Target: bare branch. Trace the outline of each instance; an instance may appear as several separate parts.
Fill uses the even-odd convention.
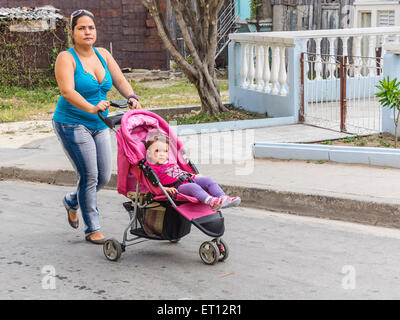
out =
[[[187,19],[191,28],[194,33],[195,37],[196,39],[197,37],[197,40],[201,33],[201,31],[197,18],[197,13],[193,5],[193,4],[192,0],[186,0],[187,4],[183,6],[184,14],[184,15]]]
[[[155,22],[160,36],[167,50],[168,50],[175,60],[181,67],[184,72],[190,79],[194,79],[197,72],[185,59],[181,54],[172,40],[169,32],[165,24],[165,21],[162,15],[160,7],[159,0],[142,0],[143,5],[150,11]]]
[[[175,18],[181,32],[185,45],[185,50],[189,53],[193,60],[193,64],[189,64],[184,57],[179,51],[171,38],[171,34],[167,27],[160,8],[160,0],[142,0],[142,2],[150,11],[154,19],[160,36],[166,48],[189,79],[197,88],[202,104],[202,111],[209,112],[213,114],[226,110],[221,100],[214,69],[215,65],[215,57],[217,42],[217,28],[218,14],[224,4],[225,0],[171,0],[170,5],[173,9],[175,14]]]
[[[189,53],[193,59],[193,61],[198,68],[201,68],[202,64],[202,62],[194,45],[190,35],[188,29],[187,25],[183,17],[181,8],[180,7],[180,2],[177,0],[173,0],[171,3],[173,7],[175,12],[176,20],[180,28],[186,45],[188,49]]]

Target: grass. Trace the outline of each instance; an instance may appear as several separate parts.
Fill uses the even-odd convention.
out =
[[[348,138],[344,138],[343,141],[343,142],[348,143],[352,143],[356,141],[357,139],[357,137],[346,137]]]
[[[48,87],[32,88],[8,87],[0,87],[0,122],[10,122],[32,120],[50,120],[54,111],[60,95],[57,87],[53,86]],[[166,107],[170,106],[187,105],[200,105],[200,100],[195,86],[185,79],[178,80],[165,80],[161,81],[131,82],[134,91],[140,98],[140,102],[144,108]],[[220,80],[219,85],[221,93],[221,98],[223,102],[228,102],[228,85],[226,80]],[[118,100],[123,98],[114,87],[108,94],[108,100]],[[109,110],[113,111],[116,109],[112,108]]]
[[[38,120],[49,117],[48,113],[54,111],[55,102],[58,100],[59,94],[58,88],[54,87],[34,88],[6,87],[0,87],[0,122],[9,122],[27,120]]]
[[[166,117],[167,122],[176,121],[177,125],[191,124],[195,124],[213,122],[226,121],[245,120],[250,119],[265,118],[265,115],[251,112],[240,109],[236,109],[228,106],[229,111],[227,112],[219,113],[216,117],[208,114],[199,114],[179,115],[171,117]]]
[[[394,148],[394,136],[389,133],[378,133],[380,134],[375,134],[367,136],[359,136],[348,137],[341,139],[329,140],[318,142],[319,144],[330,145],[335,145],[363,147],[367,147]],[[397,140],[400,141],[400,136]]]

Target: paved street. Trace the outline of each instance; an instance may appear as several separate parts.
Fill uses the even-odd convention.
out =
[[[168,242],[149,241],[128,248],[117,263],[110,262],[104,257],[101,246],[95,246],[84,241],[82,225],[78,231],[71,229],[67,222],[65,211],[61,204],[61,197],[69,188],[46,185],[2,181],[0,185],[0,219],[1,223],[0,242],[0,299],[360,299],[400,299],[400,277],[398,263],[400,256],[400,231],[340,222],[301,217],[244,208],[228,209],[224,211],[227,229],[224,238],[230,246],[230,259],[214,266],[203,265],[198,255],[198,249],[201,243],[209,238],[194,227],[191,233],[175,245]],[[128,216],[120,204],[126,199],[111,190],[102,190],[99,199],[99,209],[102,213],[103,234],[121,239],[123,230],[128,222]]]

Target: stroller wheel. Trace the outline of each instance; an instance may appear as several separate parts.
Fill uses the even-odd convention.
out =
[[[212,241],[216,244],[219,250],[219,254],[220,253],[218,261],[222,262],[223,261],[227,259],[229,255],[229,248],[226,242],[221,238],[220,239],[220,243],[218,246],[217,239],[213,239]]]
[[[122,247],[120,243],[116,240],[114,239],[107,239],[103,246],[103,250],[104,254],[108,260],[113,261],[117,261],[120,257],[122,253]]]
[[[202,243],[200,247],[199,252],[200,257],[205,264],[212,265],[216,263],[218,261],[220,254],[218,247],[215,242],[209,241],[207,241]]]

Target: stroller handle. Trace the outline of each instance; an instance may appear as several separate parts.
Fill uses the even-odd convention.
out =
[[[99,110],[97,113],[100,118],[110,129],[114,129],[115,126],[120,124],[123,116],[123,114],[119,114],[105,118],[102,113],[103,112]],[[121,109],[124,108],[128,107],[128,104],[132,106],[132,102],[129,100],[116,100],[114,101],[110,101],[110,106],[116,107]]]

